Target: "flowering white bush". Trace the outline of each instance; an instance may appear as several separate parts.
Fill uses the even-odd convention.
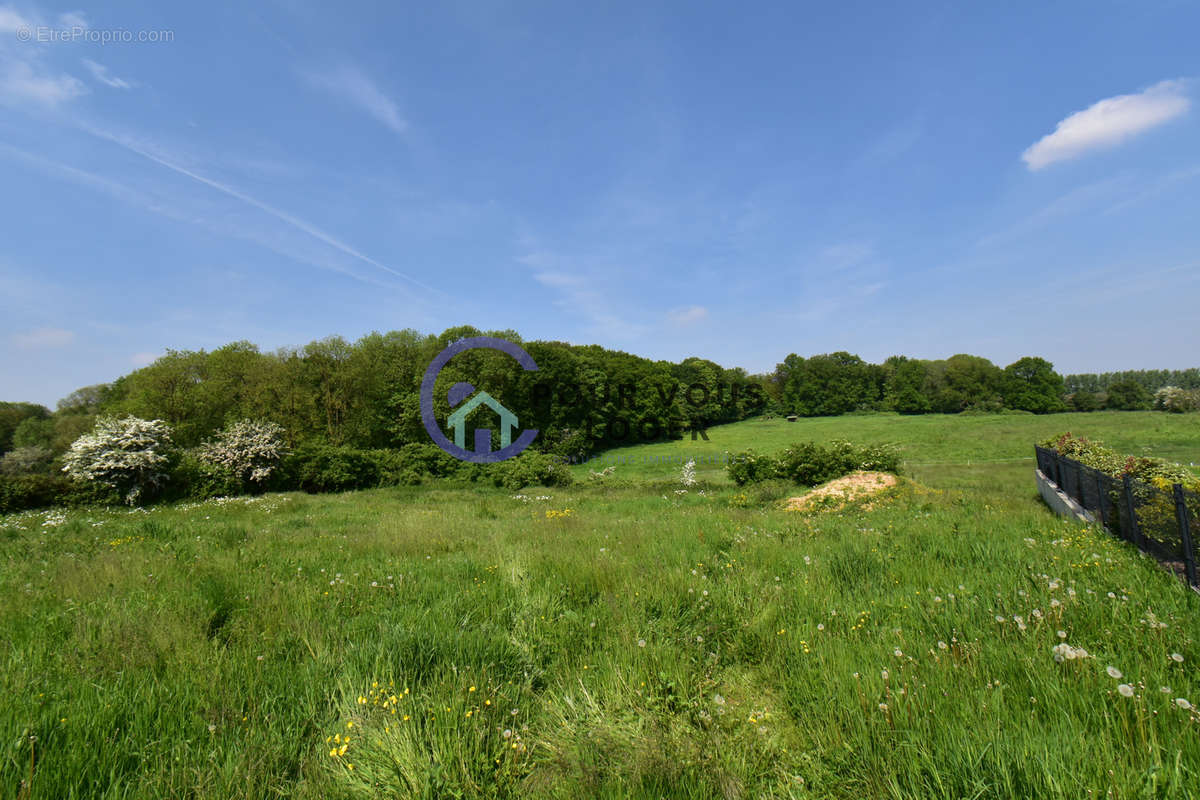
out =
[[[133,505],[148,489],[158,487],[166,477],[164,468],[168,459],[164,451],[170,446],[171,428],[161,420],[145,420],[130,416],[122,418],[102,417],[98,419],[92,432],[77,438],[64,457],[64,470],[73,480],[98,482],[123,492],[127,503]]]
[[[694,458],[690,460],[682,466],[681,473],[681,482],[684,487],[691,487],[697,484],[695,464]]]
[[[287,451],[282,438],[285,429],[272,422],[264,421],[241,420],[218,432],[214,440],[201,446],[198,454],[201,460],[212,465],[227,468],[241,481],[259,484],[267,480]]]
[[[1160,389],[1154,395],[1154,409],[1178,413],[1200,410],[1200,390],[1186,390],[1171,385]]]

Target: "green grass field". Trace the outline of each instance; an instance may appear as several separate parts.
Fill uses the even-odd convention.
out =
[[[803,515],[781,510],[782,486],[734,487],[717,468],[699,470],[704,485],[682,492],[675,464],[623,464],[602,481],[587,476],[602,465],[578,466],[576,486],[511,493],[480,486],[428,486],[324,496],[278,495],[141,511],[47,512],[0,519],[0,624],[6,642],[0,679],[0,791],[1,798],[365,798],[374,797],[653,798],[1081,798],[1186,798],[1200,795],[1200,706],[1200,598],[1150,560],[1101,532],[1055,518],[1039,503],[1030,474],[1032,441],[1063,430],[1104,440],[1119,450],[1200,462],[1200,415],[1115,413],[1053,416],[930,417],[860,416],[796,422],[754,420],[710,430],[711,438],[615,450],[628,459],[703,455],[831,438],[903,443],[908,478],[882,502],[837,513]],[[1091,655],[1056,663],[1052,649],[1063,641]]]

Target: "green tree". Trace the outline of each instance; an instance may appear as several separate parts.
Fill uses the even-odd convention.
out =
[[[1103,405],[1100,398],[1093,392],[1083,389],[1079,389],[1069,396],[1069,405],[1073,410],[1083,412],[1089,412],[1099,410]]]
[[[13,435],[22,422],[29,418],[40,419],[47,419],[50,415],[50,411],[42,405],[22,402],[0,402],[0,454],[12,449],[13,445]]]
[[[12,449],[35,447],[50,449],[55,437],[55,419],[51,417],[44,418],[38,417],[27,417],[15,429],[12,436]]]
[[[1126,379],[1113,383],[1108,387],[1107,394],[1106,407],[1110,409],[1123,410],[1141,410],[1148,409],[1152,400],[1152,394],[1142,383],[1132,379]]]
[[[924,362],[901,356],[892,356],[885,363],[887,374],[884,385],[884,407],[904,414],[915,414],[926,413],[932,410],[932,405],[925,391],[928,370]]]
[[[869,407],[881,398],[881,374],[857,356],[844,351],[794,361],[784,378],[782,397],[785,409],[806,416],[838,415],[857,409]]]
[[[1024,357],[1005,368],[1002,385],[1004,405],[1009,408],[1028,411],[1036,413],[1046,413],[1066,410],[1062,399],[1064,384],[1062,377],[1054,371],[1053,366],[1049,361],[1038,357]]]
[[[946,413],[957,413],[967,409],[990,410],[999,410],[1002,406],[1000,390],[1003,372],[986,358],[964,354],[957,354],[942,362],[935,362],[936,368],[930,372],[936,379],[936,385],[931,396],[934,409]]]

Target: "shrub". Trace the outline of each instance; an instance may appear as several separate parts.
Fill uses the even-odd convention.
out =
[[[51,506],[66,488],[66,480],[59,476],[43,474],[22,474],[2,473],[0,477],[0,514],[4,514]]]
[[[170,445],[171,428],[161,420],[146,420],[128,416],[123,418],[102,417],[97,420],[92,432],[76,439],[64,457],[63,471],[74,480],[82,483],[93,482],[107,486],[121,493],[126,503],[132,505],[160,487],[166,477],[167,451]]]
[[[549,487],[570,485],[573,481],[573,475],[561,457],[535,452],[528,452],[494,465],[491,476],[494,484],[510,490],[518,490],[527,486],[537,484]]]
[[[1069,404],[1073,410],[1083,412],[1090,412],[1098,410],[1103,406],[1103,400],[1095,394],[1081,388],[1068,398]]]
[[[792,445],[777,456],[765,456],[749,451],[736,455],[727,466],[727,472],[738,486],[782,477],[798,484],[812,486],[860,470],[897,472],[900,464],[899,453],[890,445],[859,446],[841,440],[825,445],[809,442]]]
[[[751,449],[741,453],[731,455],[726,467],[727,474],[739,486],[759,482],[777,477],[779,468],[778,460],[771,456],[757,453]]]
[[[11,475],[46,472],[52,460],[52,454],[48,448],[40,446],[25,446],[6,453],[0,460],[0,473]]]
[[[464,463],[450,455],[432,443],[411,443],[404,445],[394,452],[399,456],[399,462],[406,468],[419,475],[425,475],[435,477],[452,477],[459,473]]]
[[[886,446],[865,447],[838,440],[824,446],[813,443],[794,444],[779,455],[779,477],[788,478],[798,484],[812,486],[859,470],[898,471],[900,459],[894,449]]]
[[[240,420],[218,432],[213,440],[202,445],[196,454],[199,459],[213,467],[225,469],[243,485],[263,487],[286,453],[286,447],[283,440],[284,429],[272,422],[266,421]]]
[[[1154,395],[1154,409],[1176,413],[1182,413],[1200,410],[1200,389],[1187,390],[1172,386],[1160,388]]]
[[[229,468],[206,461],[197,451],[187,451],[181,455],[171,472],[171,477],[165,493],[170,500],[192,499],[204,500],[216,497],[237,495],[243,491],[243,483]]]
[[[368,452],[352,448],[318,444],[300,448],[288,458],[285,471],[294,481],[293,485],[309,493],[337,492],[363,488],[371,488],[379,485],[379,461]]]
[[[428,473],[423,474],[419,466],[414,466],[414,462],[399,451],[379,449],[361,452],[374,463],[378,486],[388,486],[419,485]]]

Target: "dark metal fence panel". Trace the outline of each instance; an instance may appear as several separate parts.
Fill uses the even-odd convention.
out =
[[[1200,559],[1200,549],[1197,545],[1195,534],[1200,532],[1200,527],[1194,524],[1200,516],[1200,495],[1186,490],[1180,484],[1174,484],[1173,492],[1183,552],[1186,579],[1192,586],[1200,586],[1198,563]]]
[[[1183,551],[1177,516],[1172,492],[1140,481],[1131,481],[1134,510],[1137,521],[1137,530],[1141,537],[1140,547],[1162,560],[1177,563],[1183,562]]]
[[[1190,585],[1200,588],[1200,495],[1179,485],[1155,485],[1135,480],[1127,475],[1120,480],[1045,448],[1034,447],[1038,469],[1062,491],[1091,513],[1104,527],[1168,564],[1183,576]]]

